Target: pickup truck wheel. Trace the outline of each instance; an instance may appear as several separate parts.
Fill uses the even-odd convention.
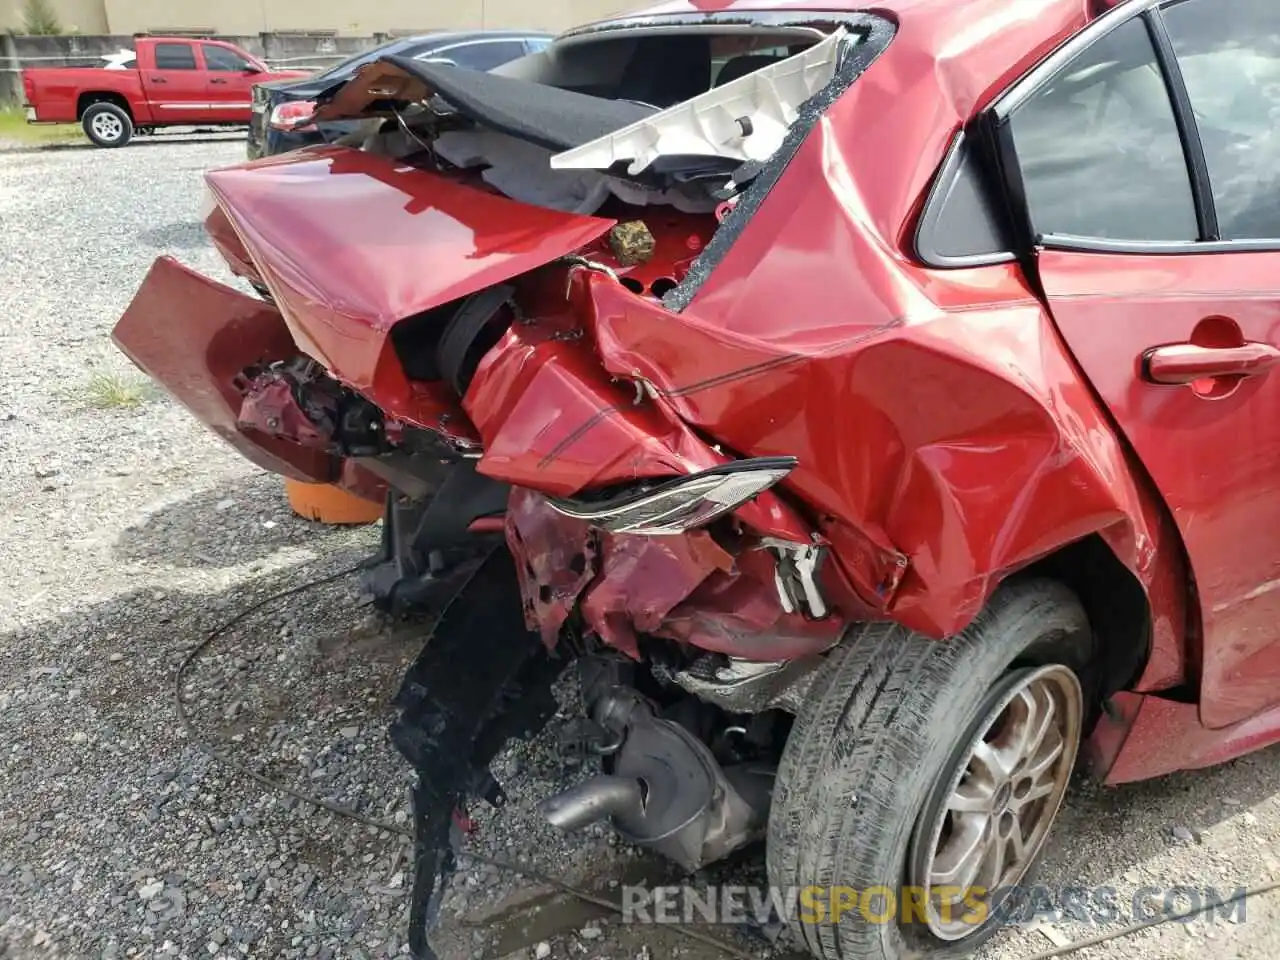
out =
[[[107,102],[94,103],[86,109],[82,117],[82,127],[87,137],[95,144],[102,147],[119,147],[128,143],[133,136],[134,127],[128,112],[116,104]]]
[[[1038,580],[1005,585],[964,632],[946,641],[934,641],[895,624],[860,624],[829,657],[792,727],[779,768],[770,818],[767,856],[769,883],[789,896],[790,923],[811,952],[823,960],[880,960],[967,955],[1010,919],[1015,900],[1006,896],[1023,879],[1037,856],[1063,801],[1084,729],[1093,640],[1085,612],[1072,592],[1057,582]]]

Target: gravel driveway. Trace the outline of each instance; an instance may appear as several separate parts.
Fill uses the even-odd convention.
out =
[[[402,839],[296,803],[209,759],[183,733],[173,707],[174,671],[186,652],[215,625],[257,598],[355,563],[371,550],[377,531],[326,529],[298,520],[286,508],[278,482],[247,465],[163,396],[141,395],[137,374],[109,345],[108,332],[154,257],[165,253],[230,282],[198,224],[202,170],[242,158],[239,139],[192,142],[143,141],[126,149],[0,153],[0,575],[7,587],[0,602],[0,957],[374,958],[404,955],[406,846]],[[201,734],[225,746],[237,761],[373,818],[407,826],[405,769],[386,743],[387,702],[426,625],[384,622],[357,606],[350,584],[341,582],[263,611],[238,627],[196,664],[185,691]],[[1138,886],[1237,887],[1280,875],[1280,752],[1272,749],[1223,768],[1111,791],[1081,785],[1062,820],[1039,880],[1048,885],[1110,885],[1125,899]],[[618,926],[602,910],[501,870],[469,864],[444,909],[443,957],[716,958],[721,955],[668,929]],[[487,856],[520,860],[607,897],[621,879],[672,880],[672,870],[597,833],[565,842],[533,815],[532,802],[570,779],[543,740],[511,750],[498,765],[513,802],[500,818],[481,810],[471,848]],[[1175,923],[1077,955],[1092,957],[1280,957],[1280,898],[1249,901],[1245,923]],[[1009,931],[984,953],[990,960],[1028,957],[1098,928],[1063,921],[1042,929]],[[715,930],[749,956],[782,956],[762,939]],[[717,876],[756,879],[763,869],[758,855]]]

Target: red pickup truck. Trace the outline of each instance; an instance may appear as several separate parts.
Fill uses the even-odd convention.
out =
[[[251,117],[251,87],[268,75],[273,78],[306,76],[306,71],[271,72],[262,61],[232,44],[213,40],[151,37],[136,39],[132,56],[109,57],[107,67],[32,68],[22,71],[27,122],[79,122],[90,141],[102,147],[123,147],[136,132],[148,132],[158,127],[184,125],[247,125]]]

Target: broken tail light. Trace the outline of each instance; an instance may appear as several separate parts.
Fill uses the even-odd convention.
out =
[[[610,532],[643,535],[678,535],[705,525],[745,504],[787,476],[798,463],[793,457],[770,457],[740,460],[639,491],[633,491],[605,500],[591,502],[580,499],[549,499],[551,507],[564,515],[585,521]]]
[[[280,104],[272,109],[269,119],[269,124],[272,129],[288,132],[314,129],[314,124],[310,122],[313,118],[317,107],[316,103],[312,101],[294,101]]]

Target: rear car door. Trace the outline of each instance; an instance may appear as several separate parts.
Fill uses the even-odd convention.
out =
[[[157,42],[152,45],[154,64],[141,70],[144,91],[151,106],[154,119],[162,123],[198,123],[208,118],[206,77],[197,58],[196,43],[175,40]]]
[[[1232,724],[1280,701],[1280,269],[1280,7],[1274,0],[1172,0],[1136,0],[1106,15],[1034,71],[993,109],[989,128],[1036,254],[1039,280],[1061,334],[1168,505],[1185,543],[1203,620],[1200,718],[1211,728]]]
[[[249,123],[252,111],[252,90],[256,81],[260,79],[260,71],[246,58],[235,50],[217,44],[203,43],[201,47],[206,68],[209,119],[218,122]]]

